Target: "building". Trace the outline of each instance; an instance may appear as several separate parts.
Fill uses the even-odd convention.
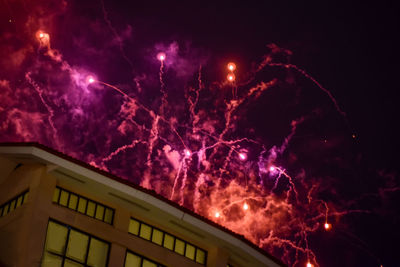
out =
[[[285,266],[281,262],[240,236],[150,191],[39,144],[33,143],[2,143],[0,147],[0,265],[14,267],[39,266],[52,267],[63,266],[67,267],[88,266],[130,267],[143,266],[147,267],[166,266],[207,266],[211,267],[242,266]]]

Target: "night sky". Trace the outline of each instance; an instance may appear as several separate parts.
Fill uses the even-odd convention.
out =
[[[0,142],[33,141],[41,143],[150,189],[236,232],[242,229],[245,237],[291,266],[305,266],[308,260],[317,266],[399,266],[396,255],[400,236],[400,186],[398,156],[399,141],[398,108],[399,9],[389,1],[372,4],[328,2],[309,3],[281,1],[103,1],[15,1],[1,0],[0,8]],[[227,62],[236,62],[236,83],[226,82]],[[156,59],[159,52],[166,52],[166,60],[162,62]],[[241,210],[242,203],[249,203],[249,211]],[[333,229],[323,230],[325,221],[329,222]],[[49,34],[49,41],[39,34]],[[123,96],[113,86],[127,94]],[[236,85],[237,97],[232,96]]]

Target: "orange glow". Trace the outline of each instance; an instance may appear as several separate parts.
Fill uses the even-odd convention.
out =
[[[220,217],[220,213],[218,212],[216,212],[215,215],[216,218],[219,218]]]
[[[166,58],[166,54],[163,52],[161,52],[157,54],[157,59],[160,61],[164,61]]]
[[[50,37],[49,34],[46,33],[42,31],[38,31],[36,34],[36,38],[41,42],[46,43],[48,43]]]
[[[324,227],[327,231],[331,229],[332,227],[332,225],[328,223],[326,223],[325,222]]]
[[[313,266],[309,261],[306,266],[307,267],[313,267]]]
[[[227,79],[230,83],[231,82],[235,81],[235,75],[231,73],[227,75]]]
[[[228,63],[227,67],[229,71],[233,72],[236,68],[236,65],[234,63],[230,62],[231,63]]]
[[[244,210],[248,210],[249,208],[248,204],[246,203],[244,203],[243,208]]]

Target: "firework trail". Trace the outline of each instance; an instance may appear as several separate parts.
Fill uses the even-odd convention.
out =
[[[204,65],[183,60],[178,54],[156,48],[148,54],[156,55],[160,63],[159,72],[142,74],[133,78],[133,85],[114,85],[97,78],[96,70],[89,71],[64,57],[58,50],[51,48],[49,34],[38,30],[35,46],[40,57],[33,59],[36,63],[28,66],[24,72],[25,78],[39,96],[48,113],[48,122],[56,147],[96,166],[112,172],[117,157],[132,164],[118,174],[129,179],[135,174],[139,184],[160,194],[244,236],[249,240],[293,266],[318,265],[317,255],[313,250],[312,235],[322,228],[326,230],[334,229],[333,221],[349,214],[370,212],[362,209],[346,209],[328,200],[321,200],[320,184],[315,174],[297,173],[289,164],[284,154],[292,145],[301,125],[313,118],[313,114],[304,114],[291,117],[287,124],[291,131],[277,144],[265,142],[249,129],[242,129],[248,114],[246,109],[259,101],[267,92],[280,89],[282,81],[278,78],[270,78],[266,81],[259,80],[257,75],[268,66],[295,70],[311,81],[327,94],[338,112],[346,118],[346,113],[341,109],[332,94],[305,71],[292,64],[274,62],[274,54],[283,53],[288,60],[291,52],[274,46],[272,50],[250,75],[250,79],[242,82],[238,77],[247,77],[243,74],[235,76],[236,66],[233,62],[227,64],[228,74],[225,82],[205,83]],[[187,77],[192,77],[192,83],[178,93],[166,92],[165,76],[186,69],[190,64],[195,66]],[[122,39],[111,22],[103,1],[101,1],[103,19],[117,42],[122,56],[132,68],[137,68],[125,53]],[[42,76],[58,75],[57,82],[65,86],[44,90],[37,73],[40,68],[44,69]],[[78,126],[69,128],[75,130],[72,136],[57,122],[72,119]],[[179,79],[178,75],[168,79],[169,88],[175,87],[174,78]],[[147,94],[152,88],[160,97],[152,99]],[[36,141],[55,145],[39,135]],[[91,148],[88,156],[75,151]],[[232,98],[220,92],[232,89]],[[393,192],[399,189],[393,187],[381,192]],[[53,103],[61,112],[52,109]],[[113,90],[119,93],[117,97],[112,94]],[[4,122],[0,129],[7,129]],[[151,64],[157,61],[153,58]],[[137,92],[132,91],[136,86]],[[270,132],[275,126],[271,125]]]

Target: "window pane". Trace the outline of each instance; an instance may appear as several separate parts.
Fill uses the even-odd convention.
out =
[[[205,252],[203,250],[199,249],[197,249],[196,258],[196,262],[197,262],[201,264],[205,264]]]
[[[105,212],[104,222],[105,221],[107,223],[112,224],[113,214],[113,210],[108,208],[107,208]]]
[[[58,188],[56,188],[54,192],[53,199],[52,201],[56,203],[58,202],[59,197],[60,193],[60,189]]]
[[[91,239],[88,258],[87,264],[93,267],[101,267],[106,266],[109,246],[108,244],[104,242],[94,238],[91,238]]]
[[[70,232],[67,249],[66,256],[70,258],[78,261],[84,263],[85,261],[89,237],[86,235],[81,233],[74,230],[71,230]]]
[[[89,200],[88,205],[86,213],[87,215],[93,217],[95,213],[96,204],[94,202],[90,201]]]
[[[17,200],[13,200],[10,205],[10,207],[9,212],[13,211],[15,209],[16,201]]]
[[[62,263],[62,258],[58,256],[48,253],[45,252],[43,257],[41,266],[44,267],[61,267]]]
[[[8,214],[9,204],[7,204],[4,208],[3,212],[3,216]]]
[[[153,229],[152,242],[158,244],[158,245],[162,245],[163,232],[156,229]]]
[[[135,235],[138,235],[139,233],[139,226],[141,224],[137,221],[133,219],[130,220],[129,229],[129,233],[131,233]]]
[[[28,199],[29,193],[30,192],[26,192],[24,195],[23,203],[26,203]]]
[[[64,253],[67,236],[68,229],[64,226],[53,222],[49,222],[47,231],[46,244],[46,250],[52,252],[59,254],[63,254]]]
[[[86,210],[87,200],[83,198],[79,198],[78,211],[78,212],[83,213],[85,213]]]
[[[17,202],[17,206],[15,207],[18,207],[22,205],[23,199],[23,195],[21,195],[20,197],[19,195]]]
[[[73,261],[67,260],[66,258],[64,265],[64,267],[83,267],[83,265],[75,262]]]
[[[179,254],[184,255],[185,244],[182,240],[178,239],[176,239],[175,244],[175,252],[177,252]]]
[[[138,256],[134,254],[128,252],[126,256],[125,267],[141,267],[141,257]]]
[[[145,259],[143,261],[143,265],[141,266],[146,267],[157,267],[157,264],[156,264]]]
[[[95,218],[101,220],[103,220],[104,212],[104,206],[98,205],[97,205]]]
[[[150,240],[151,234],[151,227],[143,223],[142,222],[140,229],[140,237],[141,237],[147,240]]]
[[[189,244],[186,244],[186,247],[185,256],[190,259],[194,260],[195,258],[195,247]]]
[[[163,244],[165,248],[167,248],[171,250],[173,250],[174,241],[174,237],[170,235],[166,234],[165,235],[164,240],[164,244]]]
[[[71,193],[70,198],[68,206],[71,209],[76,210],[77,205],[78,201],[78,197],[74,194],[72,194]]]
[[[60,200],[59,204],[65,206],[67,206],[68,202],[68,199],[69,193],[63,190],[62,189],[61,194]]]

